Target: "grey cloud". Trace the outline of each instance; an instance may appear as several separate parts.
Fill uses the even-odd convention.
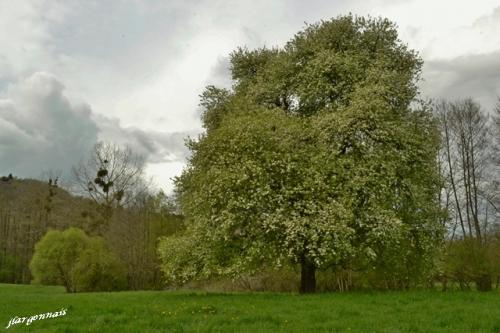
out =
[[[66,170],[80,158],[82,153],[88,151],[96,141],[98,133],[98,128],[91,118],[91,112],[88,105],[73,105],[64,94],[64,87],[53,75],[39,71],[23,81],[10,85],[0,98],[0,170],[2,174],[8,173],[28,177],[38,177],[42,171],[55,170]]]
[[[148,163],[175,162],[184,162],[190,152],[185,146],[185,140],[188,136],[197,134],[193,132],[179,132],[167,133],[155,131],[147,131],[134,127],[122,127],[119,120],[115,118],[110,118],[95,114],[94,118],[99,127],[102,131],[98,139],[113,142],[123,146],[129,146],[134,152],[144,156]]]
[[[425,95],[436,98],[448,98],[453,99],[458,98],[471,97],[479,101],[486,110],[491,110],[500,94],[500,50],[489,54],[464,56],[450,60],[436,60],[426,62],[423,69],[425,82],[423,81],[422,90]]]
[[[303,20],[314,21],[326,15],[331,16],[339,14],[338,5],[346,0],[335,1],[319,0],[317,6],[301,5],[300,1],[276,1],[258,0],[251,2],[231,2],[226,0],[168,1],[143,0],[115,1],[50,0],[41,2],[27,0],[11,6],[0,4],[0,24],[9,34],[0,34],[0,42],[4,46],[0,53],[0,76],[0,90],[2,85],[2,79],[14,80],[38,70],[51,72],[63,79],[70,93],[91,103],[95,112],[118,118],[129,126],[136,121],[134,105],[126,108],[128,112],[123,112],[117,103],[135,95],[144,110],[141,126],[155,128],[154,119],[158,118],[158,110],[165,110],[167,105],[171,117],[187,119],[183,128],[199,128],[199,121],[193,117],[189,118],[186,114],[194,114],[199,87],[195,86],[205,80],[204,74],[178,73],[176,69],[185,67],[185,59],[192,58],[194,62],[204,62],[200,57],[192,57],[193,54],[202,54],[206,47],[205,41],[227,41],[228,47],[218,55],[224,54],[240,45],[247,45],[251,48],[266,45],[271,46],[285,42],[298,29],[303,25]],[[193,89],[186,88],[168,101],[148,98],[148,93],[161,84],[166,84],[165,89],[172,89],[169,85],[179,75],[183,76],[182,83],[191,85]],[[206,57],[218,56],[210,53]]]
[[[11,85],[0,95],[0,174],[12,173],[21,177],[38,177],[45,171],[53,170],[62,171],[64,176],[68,176],[70,168],[87,155],[93,145],[100,139],[130,146],[134,152],[144,155],[148,163],[171,162],[184,161],[188,154],[183,141],[190,133],[175,133],[147,132],[135,127],[122,128],[119,120],[93,114],[89,105],[83,104],[73,104],[65,94],[64,85],[50,73],[38,72],[26,79]]]
[[[189,155],[189,151],[185,145],[185,141],[188,136],[194,136],[195,132],[176,132],[172,133],[152,132],[146,132],[139,129],[134,129],[132,132],[139,141],[140,142],[148,142],[149,151],[150,153],[149,162],[153,163],[166,162],[184,162]]]

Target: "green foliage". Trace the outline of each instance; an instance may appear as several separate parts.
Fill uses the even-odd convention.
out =
[[[35,246],[35,252],[29,266],[33,276],[33,282],[41,284],[62,284],[68,292],[72,292],[92,290],[112,290],[123,287],[124,271],[119,261],[105,246],[101,238],[88,236],[81,229],[71,228],[64,231],[50,230]]]
[[[457,283],[461,289],[469,289],[473,283],[478,290],[487,291],[491,290],[492,286],[493,280],[500,278],[500,243],[498,239],[493,239],[486,243],[480,243],[475,239],[463,239],[451,241],[447,244],[446,251],[444,258],[444,275],[453,282]]]
[[[176,242],[190,244],[191,237],[197,237],[195,244],[209,244],[209,250],[200,250],[202,266],[197,272],[217,271],[222,274],[236,275],[249,269],[256,268],[264,261],[271,261],[278,266],[283,262],[299,262],[304,255],[304,242],[311,242],[307,254],[321,266],[339,260],[339,254],[348,251],[352,230],[348,225],[349,215],[331,195],[334,188],[331,184],[331,163],[325,163],[328,158],[326,145],[313,146],[306,142],[316,140],[306,121],[289,117],[282,112],[260,110],[259,113],[226,119],[227,125],[220,128],[204,141],[194,144],[198,153],[194,158],[200,167],[198,172],[184,175],[184,182],[194,191],[183,199],[184,206],[192,215],[193,221],[191,227],[196,229],[192,236],[169,240],[160,249],[169,268],[168,258],[178,260],[180,250],[175,250],[177,255],[170,255],[166,249],[180,249],[184,247]],[[184,270],[192,270],[193,266],[181,264]],[[208,221],[210,228],[203,224],[196,221]],[[189,246],[187,255],[194,252],[193,247]],[[225,207],[222,211],[214,210],[213,207]],[[248,243],[249,237],[254,242]],[[209,153],[217,150],[217,154]],[[211,178],[207,181],[205,175]]]
[[[201,98],[200,105],[204,111],[202,115],[202,122],[204,127],[208,130],[218,127],[223,117],[228,111],[227,102],[230,95],[230,92],[225,89],[220,89],[213,86],[208,86],[205,90],[200,97]]]
[[[202,247],[200,242],[193,238],[197,236],[193,234],[188,235],[177,235],[161,238],[158,247],[158,253],[162,264],[161,267],[165,275],[167,284],[184,284],[191,280],[208,278],[211,275],[206,262],[210,254]]]
[[[391,94],[384,95],[395,108],[405,109],[416,95],[422,62],[415,52],[410,50],[398,39],[395,25],[386,19],[377,19],[358,17],[348,15],[310,25],[295,35],[283,49],[260,49],[252,51],[239,49],[231,55],[233,78],[237,83],[235,91],[262,105],[279,107],[288,112],[304,115],[315,114],[324,110],[330,110],[349,105],[357,89],[363,86],[372,84],[372,79],[385,79]]]
[[[109,250],[102,238],[91,238],[86,248],[79,255],[78,260],[74,266],[72,271],[74,278],[75,291],[106,291],[121,290],[126,288],[126,270],[123,264],[116,255]]]
[[[0,282],[8,282],[15,281],[16,272],[18,272],[22,268],[22,264],[21,259],[13,255],[5,254],[0,253]]]
[[[435,159],[439,143],[436,124],[425,108],[411,109],[410,105],[417,95],[417,83],[422,62],[415,53],[398,40],[395,26],[387,20],[345,16],[309,26],[298,34],[282,49],[237,50],[231,56],[232,72],[235,84],[232,92],[209,87],[202,97],[206,134],[188,144],[192,154],[186,170],[176,181],[180,201],[188,220],[186,233],[179,237],[162,239],[159,249],[168,281],[182,282],[191,279],[223,275],[235,277],[245,272],[257,271],[263,264],[278,268],[288,264],[312,265],[312,270],[333,267],[352,267],[365,271],[374,268],[381,276],[390,268],[398,270],[390,286],[408,287],[410,279],[417,280],[427,273],[433,262],[428,259],[440,243],[443,231],[437,222],[439,181]]]
[[[32,273],[34,283],[47,284],[63,284],[68,292],[76,292],[74,282],[73,269],[81,253],[87,247],[90,238],[81,230],[76,228],[70,228],[64,231],[50,230],[46,234],[35,246],[35,251],[32,259],[30,263],[30,269]]]

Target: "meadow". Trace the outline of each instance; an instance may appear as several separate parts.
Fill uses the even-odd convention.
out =
[[[62,287],[0,284],[0,323],[3,331],[10,332],[203,332],[424,332],[465,332],[500,332],[500,292],[496,291],[488,293],[455,291],[354,292],[306,295],[278,293],[211,293],[184,291],[149,291],[67,294]],[[65,316],[34,321],[29,325],[22,323],[5,329],[12,317],[27,317],[43,313],[60,311],[67,308]]]

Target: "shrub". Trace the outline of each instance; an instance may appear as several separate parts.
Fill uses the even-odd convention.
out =
[[[446,276],[459,285],[461,289],[468,289],[473,282],[477,289],[483,291],[488,291],[492,289],[493,279],[499,275],[500,260],[498,254],[498,241],[489,241],[485,243],[481,243],[474,239],[468,239],[464,240],[459,240],[449,243],[446,253],[445,258],[444,268]]]
[[[87,247],[81,253],[77,262],[73,268],[74,283],[76,291],[109,291],[125,289],[126,285],[126,270],[123,264],[116,255],[109,250],[102,238],[95,237],[90,240]]]
[[[0,283],[16,283],[16,272],[22,271],[22,265],[21,258],[12,255],[6,254],[0,254]]]
[[[76,228],[70,228],[64,231],[50,230],[35,246],[35,251],[30,266],[34,283],[47,284],[60,284],[64,286],[67,292],[90,291],[109,290],[124,287],[125,272],[117,257],[112,254],[106,247],[102,238],[87,236],[83,230]]]
[[[46,234],[35,246],[35,251],[32,259],[30,263],[30,269],[33,276],[33,282],[41,284],[61,284],[65,287],[67,292],[75,292],[72,270],[80,255],[84,248],[88,245],[89,238],[82,229],[70,228],[64,231],[50,230]]]

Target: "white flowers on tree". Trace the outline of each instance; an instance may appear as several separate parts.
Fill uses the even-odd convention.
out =
[[[209,87],[202,96],[203,120],[207,132],[198,139],[188,142],[192,153],[187,169],[176,181],[183,210],[188,220],[188,229],[184,234],[161,240],[159,249],[167,279],[180,284],[191,279],[222,275],[236,276],[244,272],[255,271],[264,266],[301,265],[301,292],[314,292],[316,270],[355,262],[361,266],[387,262],[383,255],[396,250],[413,252],[415,269],[421,269],[427,252],[432,250],[441,235],[436,224],[437,177],[435,159],[438,143],[435,125],[425,110],[416,111],[409,108],[417,93],[416,84],[421,65],[420,59],[398,40],[394,25],[386,20],[358,18],[347,16],[310,26],[300,32],[282,49],[238,50],[232,54],[232,73],[235,84],[232,91]],[[395,263],[407,260],[393,257]]]

